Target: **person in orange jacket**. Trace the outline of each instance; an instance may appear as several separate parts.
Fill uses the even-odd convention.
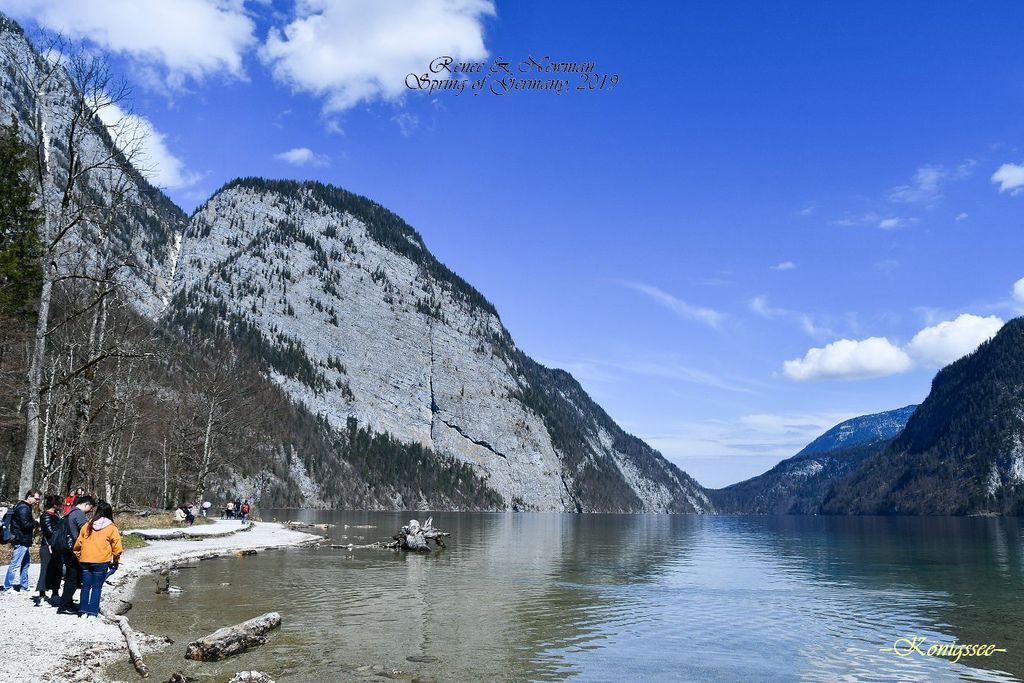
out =
[[[91,522],[83,526],[74,545],[73,551],[82,568],[82,583],[79,616],[98,618],[102,587],[111,569],[117,569],[123,549],[120,532],[113,520],[113,511],[111,505],[105,501],[100,501]]]

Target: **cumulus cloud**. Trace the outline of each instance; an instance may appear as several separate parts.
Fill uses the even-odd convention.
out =
[[[991,178],[991,182],[999,185],[999,192],[1008,192],[1012,195],[1016,195],[1020,193],[1024,190],[1024,164],[1005,163],[997,169]]]
[[[296,147],[275,155],[275,159],[297,166],[328,166],[329,160],[326,155],[316,153],[308,147]]]
[[[959,223],[969,218],[969,214],[965,212],[961,212],[955,217],[955,221]]]
[[[19,20],[33,20],[43,27],[77,40],[86,39],[107,50],[127,56],[146,69],[160,72],[172,86],[181,86],[189,78],[198,80],[213,74],[244,77],[243,54],[256,45],[255,24],[245,11],[243,0],[176,0],[172,3],[153,0],[4,0],[4,10]]]
[[[642,283],[629,281],[621,283],[625,286],[642,293],[660,305],[671,311],[679,317],[704,323],[712,327],[718,327],[724,319],[724,314],[709,308],[694,306],[654,286]]]
[[[99,108],[100,118],[107,127],[114,142],[151,183],[162,188],[180,189],[194,184],[201,179],[202,174],[188,170],[184,162],[173,154],[167,146],[165,135],[159,132],[147,118],[136,114],[126,112],[115,104],[109,103]]]
[[[785,261],[772,266],[771,267],[772,270],[781,271],[786,271],[795,269],[798,266],[792,261]]]
[[[327,0],[302,0],[296,4],[296,16],[282,29],[271,29],[260,56],[270,66],[275,78],[297,90],[323,96],[325,113],[341,112],[359,103],[380,99],[396,99],[406,91],[405,78],[410,73],[423,74],[431,59],[448,54],[457,60],[476,61],[487,57],[483,21],[496,13],[492,0]]]
[[[1022,310],[1024,310],[1024,278],[1022,278],[1013,284],[1013,295],[1014,299]]]
[[[909,371],[913,365],[911,358],[902,350],[884,337],[873,337],[862,340],[841,339],[822,348],[810,348],[803,358],[786,361],[783,366],[784,374],[791,379],[802,381],[812,379],[855,379],[885,376]]]
[[[811,348],[802,358],[783,362],[783,372],[788,378],[799,381],[814,379],[859,379],[899,374],[920,367],[935,368],[942,367],[973,351],[982,343],[997,333],[1004,323],[998,316],[984,317],[964,313],[953,320],[941,322],[920,330],[903,348],[884,337],[873,337],[862,340],[841,339],[822,348]]]
[[[973,351],[983,342],[995,335],[1005,322],[997,316],[982,317],[970,314],[963,314],[951,321],[945,321],[933,326],[927,327],[918,332],[905,347],[906,351],[917,364],[924,367],[938,368],[947,365]]]

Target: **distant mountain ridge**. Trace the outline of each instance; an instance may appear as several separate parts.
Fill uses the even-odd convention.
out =
[[[838,482],[822,511],[833,514],[1024,514],[1024,317],[1008,321],[996,335],[973,352],[939,371],[933,381],[931,391],[902,431],[880,455]]]
[[[837,425],[818,437],[796,455],[782,462],[763,474],[718,490],[710,490],[709,495],[719,512],[753,514],[817,514],[836,481],[881,451],[904,427],[917,406],[912,405],[895,410],[853,418]]]
[[[911,416],[919,406],[915,404],[898,409],[853,418],[840,423],[817,438],[800,451],[795,457],[800,457],[871,445],[890,440],[896,436],[903,430]]]

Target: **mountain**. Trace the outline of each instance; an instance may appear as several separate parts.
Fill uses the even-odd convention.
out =
[[[61,265],[91,263],[95,266],[106,255],[114,255],[122,265],[114,275],[130,292],[135,306],[149,316],[156,316],[168,298],[174,252],[188,221],[185,213],[142,175],[116,147],[107,128],[93,117],[77,135],[81,138],[79,167],[94,164],[123,172],[123,178],[113,179],[113,173],[98,172],[88,175],[77,190],[97,206],[118,206],[113,215],[103,217],[103,226],[93,220],[99,212],[83,211],[85,218],[70,230],[57,257]],[[0,13],[0,123],[9,124],[14,118],[29,143],[35,143],[30,101],[34,92],[45,78],[44,57],[37,53],[17,23]],[[64,143],[69,137],[68,130],[76,105],[82,101],[66,69],[58,69],[42,89],[43,115],[46,127],[55,143],[47,150],[54,160],[57,186],[67,179],[68,149]],[[92,65],[86,61],[79,65],[83,70]]]
[[[996,335],[972,353],[941,370],[935,377],[929,394],[902,431],[884,451],[838,482],[832,495],[825,501],[823,512],[835,514],[871,514],[956,515],[990,513],[1024,515],[1024,317],[1010,320]]]
[[[709,495],[719,512],[766,514],[816,514],[837,480],[883,450],[904,428],[918,406],[912,405],[900,409],[853,418],[836,425],[814,440],[793,457],[783,461],[764,474],[719,490],[709,491]]]
[[[326,184],[244,178],[224,185],[191,217],[174,270],[173,296],[164,315],[168,323],[190,335],[224,339],[250,350],[263,364],[268,377],[304,407],[338,430],[350,420],[469,464],[511,507],[534,510],[703,512],[711,507],[701,487],[641,441],[623,432],[588,396],[568,373],[541,367],[516,347],[493,306],[479,292],[435,259],[416,232],[398,216],[368,199]]]
[[[42,458],[59,485],[75,478],[101,485],[114,470],[135,499],[171,501],[213,492],[261,496],[263,504],[398,508],[510,509],[627,512],[699,512],[713,509],[702,487],[643,442],[621,430],[568,373],[540,366],[515,345],[490,301],[431,255],[419,234],[394,213],[366,198],[323,183],[243,178],[226,184],[188,217],[132,167],[101,123],[92,116],[79,147],[85,161],[113,158],[116,169],[83,175],[80,193],[99,208],[127,196],[116,219],[102,212],[105,228],[84,219],[64,238],[68,273],[93,264],[119,264],[114,278],[128,303],[124,309],[87,307],[85,316],[75,310],[77,277],[63,278],[54,306],[70,320],[50,342],[50,355],[74,357],[76,340],[89,336],[89,320],[101,321],[108,343],[129,328],[142,351],[129,356],[156,360],[97,364],[74,382],[60,383],[52,400],[81,407],[43,435],[68,466]],[[28,142],[33,143],[31,101],[44,62],[15,23],[0,15],[0,115],[18,118]],[[59,69],[40,100],[47,129],[56,141],[82,100],[67,72]],[[13,426],[2,457],[8,470],[23,442]],[[57,175],[68,176],[70,150],[51,144]],[[90,406],[111,406],[89,422]],[[16,390],[3,403],[20,407]]]

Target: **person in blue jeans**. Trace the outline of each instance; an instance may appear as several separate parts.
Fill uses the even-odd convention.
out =
[[[79,562],[82,570],[82,584],[79,615],[94,618],[99,617],[102,587],[111,569],[116,571],[123,549],[120,532],[114,523],[112,506],[105,501],[100,501],[97,505],[95,514],[90,522],[82,527],[74,546],[73,551]]]
[[[33,488],[26,495],[25,499],[19,502],[14,508],[10,526],[12,534],[13,553],[2,588],[4,592],[12,589],[15,575],[20,573],[18,591],[29,591],[29,568],[31,561],[29,550],[32,544],[33,533],[37,523],[32,515],[32,509],[38,504],[42,497],[41,492]]]

